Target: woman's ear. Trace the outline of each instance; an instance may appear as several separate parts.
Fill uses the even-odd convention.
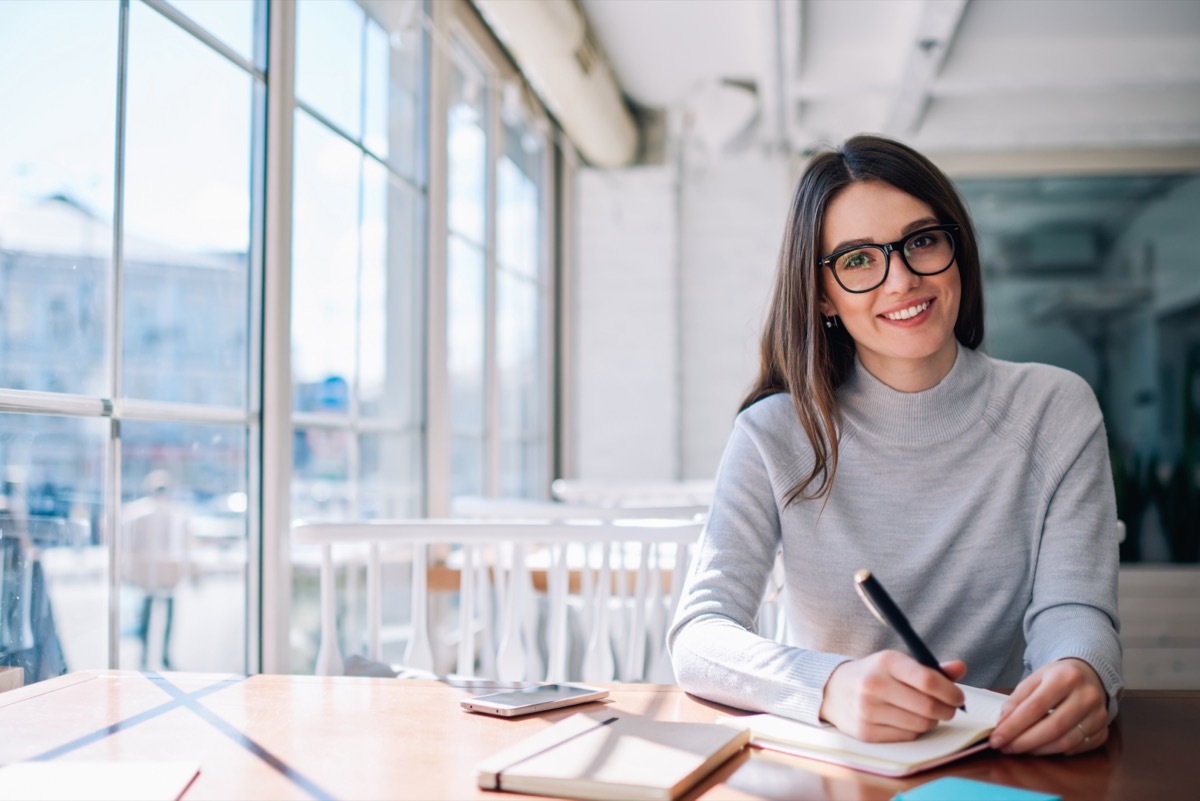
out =
[[[827,317],[837,316],[837,310],[828,299],[829,298],[822,296],[818,302],[818,310],[822,316]]]

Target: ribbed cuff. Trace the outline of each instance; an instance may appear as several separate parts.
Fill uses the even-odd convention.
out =
[[[1109,658],[1097,651],[1084,648],[1061,654],[1055,660],[1071,658],[1077,659],[1086,663],[1097,673],[1108,697],[1107,712],[1109,725],[1114,721],[1118,711],[1118,704],[1124,688],[1123,679],[1118,669],[1113,667]]]
[[[777,697],[768,705],[772,713],[814,725],[822,725],[819,715],[824,693],[824,689],[833,670],[840,665],[853,659],[848,656],[818,652],[806,652],[803,658],[795,663]]]

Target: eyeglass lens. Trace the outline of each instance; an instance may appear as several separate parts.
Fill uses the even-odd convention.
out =
[[[865,291],[881,285],[887,276],[888,254],[883,245],[865,245],[839,255],[834,262],[834,270],[839,283],[849,291]],[[924,275],[936,274],[948,268],[954,258],[954,241],[950,232],[943,230],[917,231],[904,240],[898,249],[904,261],[913,272]]]

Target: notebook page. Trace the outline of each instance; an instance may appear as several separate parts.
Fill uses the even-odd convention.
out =
[[[818,727],[772,715],[760,715],[738,718],[723,718],[721,723],[751,728],[754,738],[776,741],[803,749],[834,755],[852,755],[866,758],[876,764],[912,765],[959,751],[988,733],[999,720],[1000,708],[1007,696],[989,691],[960,685],[965,694],[968,713],[958,711],[952,720],[941,723],[933,730],[910,742],[876,743],[864,742],[832,728]]]

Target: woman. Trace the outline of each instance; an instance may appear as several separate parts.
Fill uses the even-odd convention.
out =
[[[1103,423],[1094,395],[1084,380],[1060,368],[995,361],[976,350],[983,338],[980,264],[972,224],[951,183],[929,160],[905,145],[880,137],[860,136],[812,159],[796,189],[786,228],[768,320],[762,338],[760,375],[741,408],[720,466],[710,516],[668,640],[678,683],[688,692],[729,705],[834,725],[864,741],[908,740],[950,718],[965,698],[951,679],[983,687],[1014,687],[990,744],[1008,753],[1079,753],[1104,743],[1122,685],[1116,597],[1118,554],[1114,496]],[[852,576],[862,567],[875,573],[943,663],[948,678],[899,651],[895,635],[875,620],[855,593]],[[785,577],[788,645],[757,636],[755,618],[778,551]]]

